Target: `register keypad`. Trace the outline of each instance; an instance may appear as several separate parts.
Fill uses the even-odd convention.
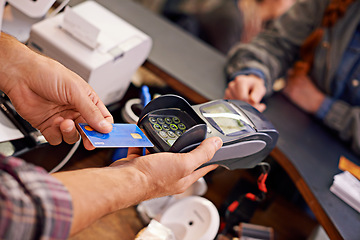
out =
[[[162,139],[170,146],[172,146],[176,139],[182,135],[186,130],[186,125],[183,123],[181,121],[178,117],[174,116],[160,117],[153,116],[149,118],[149,120],[153,128]]]

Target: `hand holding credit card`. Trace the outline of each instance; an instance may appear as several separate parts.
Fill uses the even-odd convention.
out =
[[[134,147],[152,147],[154,146],[141,130],[136,124],[113,124],[113,128],[111,132],[106,134],[98,132],[92,128],[88,124],[80,123],[79,122],[79,126],[84,134],[95,148],[111,148]]]

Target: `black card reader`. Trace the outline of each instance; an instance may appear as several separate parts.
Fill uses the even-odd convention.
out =
[[[194,149],[206,138],[217,136],[223,140],[223,145],[216,153],[212,159],[202,166],[212,164],[218,164],[232,170],[242,168],[250,168],[254,167],[266,157],[275,146],[278,138],[278,133],[273,126],[263,115],[250,105],[245,102],[237,100],[216,100],[201,104],[191,106],[186,100],[179,96],[175,95],[163,95],[153,100],[147,104],[141,113],[137,125],[143,130],[155,147],[149,149],[150,152],[173,152],[177,153],[188,152]]]

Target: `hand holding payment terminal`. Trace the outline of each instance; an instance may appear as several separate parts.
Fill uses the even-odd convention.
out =
[[[163,95],[151,101],[142,111],[137,124],[145,133],[150,140],[154,144],[154,148],[149,148],[149,152],[173,152],[177,153],[188,152],[194,149],[206,138],[217,136],[223,140],[223,146],[219,149],[211,160],[202,166],[218,164],[231,170],[242,168],[250,168],[254,167],[266,157],[275,146],[278,138],[278,133],[270,122],[259,112],[249,104],[238,100],[216,100],[201,104],[192,106],[184,99],[176,95]]]

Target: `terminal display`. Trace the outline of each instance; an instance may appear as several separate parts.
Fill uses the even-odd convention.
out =
[[[245,125],[246,119],[241,115],[235,112],[230,110],[228,106],[223,103],[218,103],[220,104],[215,104],[201,108],[201,112],[204,117],[208,120],[210,124],[218,130],[222,132],[223,134],[228,135],[241,134],[241,132],[247,129]]]

